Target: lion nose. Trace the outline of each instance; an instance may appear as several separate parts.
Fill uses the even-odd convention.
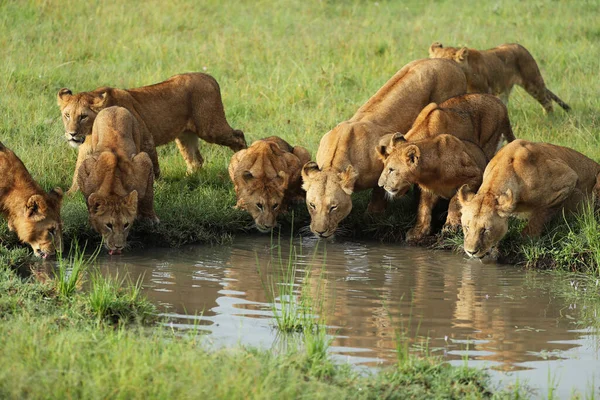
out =
[[[316,231],[316,232],[320,237],[324,237],[326,235],[324,235],[327,231],[328,230],[324,230],[322,231]]]

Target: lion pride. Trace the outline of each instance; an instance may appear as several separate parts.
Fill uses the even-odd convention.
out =
[[[504,44],[494,48],[482,51],[465,47],[444,47],[440,42],[434,42],[429,49],[430,58],[441,58],[455,61],[465,72],[467,79],[469,93],[487,93],[499,96],[506,105],[514,84],[522,87],[541,104],[546,112],[553,112],[553,100],[568,112],[571,108],[557,96],[547,88],[536,61],[526,48],[518,44]]]
[[[140,151],[140,130],[136,118],[124,107],[110,107],[99,111],[94,124],[90,141],[92,152],[82,163],[78,172],[78,185],[86,200],[90,223],[95,230],[102,235],[103,243],[111,255],[118,254],[125,248],[127,237],[135,219],[139,216],[154,223],[158,222],[153,203],[153,185],[154,177],[152,161],[147,153]]]
[[[407,142],[401,134],[395,134],[390,143],[391,149],[380,148],[380,154],[384,162],[384,168],[378,182],[379,186],[384,188],[391,196],[401,196],[407,192],[412,185],[417,184],[421,190],[421,194],[418,208],[416,225],[407,232],[406,241],[410,243],[417,242],[430,233],[431,227],[432,210],[440,198],[450,199],[446,222],[444,226],[444,230],[454,230],[460,226],[460,210],[457,203],[456,192],[463,185],[467,185],[473,189],[477,189],[481,183],[483,172],[488,161],[485,153],[478,144],[468,140],[462,140],[452,135],[444,134],[419,140]]]
[[[304,164],[310,161],[310,155],[308,151],[300,146],[293,147],[279,137],[273,136],[255,142],[248,148],[234,154],[229,165],[229,174],[234,186],[237,197],[236,207],[245,210],[252,215],[257,229],[262,232],[267,232],[276,226],[277,216],[284,211],[292,200],[304,197],[301,188],[301,169]]]
[[[356,191],[373,189],[371,200],[367,209],[371,212],[382,212],[385,208],[385,191],[377,186],[378,179],[383,168],[383,164],[375,149],[381,138],[388,134],[408,131],[420,111],[431,102],[442,102],[451,97],[466,93],[466,80],[463,72],[455,63],[445,60],[422,59],[411,62],[400,70],[362,106],[357,111],[352,118],[339,124],[321,138],[315,162],[307,163],[302,170],[303,186],[307,193],[306,200],[311,218],[310,230],[318,237],[328,238],[333,236],[339,224],[350,212],[352,208],[351,194]]]
[[[148,86],[126,90],[109,87],[102,87],[90,92],[73,93],[67,88],[60,89],[57,96],[67,140],[71,146],[79,149],[76,171],[89,152],[89,146],[86,140],[91,133],[95,118],[102,109],[112,106],[122,106],[133,114],[139,124],[143,141],[141,150],[147,152],[152,159],[155,175],[159,175],[158,159],[154,147],[166,144],[174,140],[186,163],[188,173],[192,173],[202,166],[203,160],[198,148],[198,137],[208,142],[227,146],[236,151],[246,148],[246,142],[242,131],[232,129],[226,120],[219,85],[212,76],[201,73],[187,73],[174,76],[163,82]],[[69,192],[74,193],[77,189],[77,177],[75,176]],[[153,140],[152,145],[147,140]]]
[[[600,186],[598,182],[600,165],[577,151],[568,148],[545,143],[538,143],[521,140],[516,140],[502,148],[490,162],[484,172],[482,184],[476,194],[464,185],[457,193],[462,213],[461,219],[464,235],[464,249],[468,256],[481,259],[488,254],[496,254],[495,247],[508,230],[508,218],[513,216],[529,220],[522,232],[524,236],[540,236],[545,224],[560,210],[576,211],[583,200],[591,199],[593,194],[598,196]]]
[[[62,250],[62,225],[60,213],[63,194],[61,188],[56,188],[46,193],[32,177],[20,159],[9,149],[0,142],[0,196],[0,213],[7,219],[9,230],[14,231],[22,242],[29,244],[37,257],[46,258]]]

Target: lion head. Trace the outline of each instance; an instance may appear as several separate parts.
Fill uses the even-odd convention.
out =
[[[55,254],[57,251],[62,252],[62,224],[60,215],[60,211],[63,194],[61,188],[55,188],[47,194],[35,194],[29,197],[26,203],[22,215],[15,216],[9,222],[9,229],[16,232],[20,240],[30,245],[34,253],[38,257],[45,258]]]
[[[466,47],[456,48],[458,47],[444,47],[440,42],[434,42],[429,49],[429,54],[430,58],[441,58],[445,59],[452,60],[460,64],[468,65],[468,61],[469,49]]]
[[[384,167],[379,179],[378,185],[384,188],[390,197],[402,196],[408,191],[413,184],[415,180],[414,176],[419,166],[420,151],[419,147],[406,141],[401,133],[395,133],[391,139],[389,145],[380,144],[377,149],[380,156],[384,163]]]
[[[71,146],[75,148],[84,143],[87,136],[91,134],[94,121],[98,113],[107,106],[107,91],[84,92],[74,95],[70,89],[63,88],[57,93],[58,104],[61,110],[66,139]]]
[[[104,245],[108,250],[110,254],[119,254],[125,248],[128,234],[137,214],[138,200],[138,194],[135,190],[125,196],[112,195],[104,196],[93,192],[88,198],[88,206],[90,223],[95,230],[102,235],[102,240]]]
[[[496,195],[488,192],[474,194],[467,185],[463,185],[458,192],[458,198],[461,208],[462,215],[461,220],[464,236],[464,251],[471,257],[475,257],[480,259],[491,252],[508,231],[508,217],[514,209],[513,193],[509,188],[504,194]]]
[[[303,187],[306,192],[306,202],[311,218],[310,230],[318,237],[326,238],[332,237],[337,229],[339,223],[352,211],[352,201],[351,197],[358,174],[351,164],[345,170],[341,172],[331,169],[320,170],[316,162],[309,162],[302,168]]]
[[[285,171],[279,171],[277,178],[273,179],[268,179],[255,177],[248,169],[241,174],[241,181],[244,183],[240,185],[236,207],[245,210],[250,213],[255,222],[256,227],[259,231],[264,233],[268,232],[277,225],[277,218],[284,207],[284,200],[285,192],[288,186],[289,176]]]

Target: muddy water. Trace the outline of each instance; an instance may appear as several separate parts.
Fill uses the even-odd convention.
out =
[[[556,287],[569,287],[556,276],[527,273],[513,266],[481,263],[452,253],[376,243],[336,242],[325,244],[306,239],[292,243],[297,255],[297,283],[301,282],[306,270],[314,271],[307,281],[314,296],[324,284],[323,311],[333,339],[331,351],[334,357],[369,366],[392,363],[395,356],[394,328],[405,327],[415,349],[426,346],[430,353],[442,355],[453,364],[460,365],[467,359],[470,366],[490,367],[495,380],[505,383],[517,380],[539,389],[537,395],[543,395],[550,385],[556,388],[555,395],[568,396],[574,387],[584,394],[597,389],[600,382],[600,363],[598,359],[598,338],[596,329],[578,323],[583,306],[557,295]],[[277,248],[269,237],[254,236],[247,238],[237,238],[232,246],[195,246],[172,250],[157,249],[132,252],[119,257],[102,256],[99,261],[107,271],[128,271],[132,278],[142,277],[147,296],[160,307],[173,326],[182,329],[201,329],[209,333],[206,338],[218,345],[231,346],[244,344],[269,348],[275,344],[277,335],[264,283],[278,278]],[[285,238],[280,247],[283,258],[287,257],[291,243]]]

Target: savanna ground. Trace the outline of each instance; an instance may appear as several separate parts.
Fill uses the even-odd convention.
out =
[[[135,87],[156,83],[180,72],[201,71],[213,75],[220,84],[227,117],[233,128],[244,130],[248,142],[275,134],[295,145],[303,145],[315,156],[320,137],[339,122],[346,119],[408,61],[425,57],[432,41],[485,49],[505,42],[519,42],[532,52],[550,89],[574,109],[568,115],[556,105],[554,115],[545,116],[540,105],[519,87],[513,91],[508,108],[516,137],[570,146],[600,161],[599,75],[600,2],[512,1],[473,3],[465,1],[420,2],[314,1],[301,2],[239,1],[181,1],[71,2],[68,6],[58,1],[0,1],[0,140],[18,154],[35,178],[46,188],[69,187],[77,154],[65,142],[55,93],[65,86],[76,92],[90,90],[100,86]],[[162,176],[155,184],[156,211],[162,222],[158,228],[137,227],[131,244],[175,246],[191,242],[220,242],[250,231],[251,218],[233,208],[235,197],[226,172],[231,150],[202,142],[201,149],[205,162],[203,170],[195,176],[185,176],[185,165],[174,144],[159,148]],[[582,221],[558,222],[555,229],[537,241],[522,241],[516,222],[503,248],[506,257],[533,265],[583,269],[598,275],[600,232],[593,210]],[[43,344],[60,348],[67,345],[55,338],[76,333],[81,338],[61,350],[69,354],[89,346],[95,333],[116,341],[114,334],[65,315],[60,311],[14,303],[13,313],[0,308],[2,338],[11,338],[18,352],[0,362],[4,385],[12,379],[7,363],[21,357],[28,338],[39,334]],[[369,197],[360,193],[346,226],[359,239],[361,235],[399,241],[412,222],[414,202],[408,199],[394,202],[383,218],[371,219],[363,215]],[[79,194],[65,200],[62,210],[65,238],[97,243],[98,238],[90,229],[83,197]],[[2,265],[11,265],[28,257],[3,222],[0,227]],[[50,393],[33,389],[29,392],[3,392],[9,396],[52,397]],[[304,205],[295,208],[295,227],[309,223]],[[125,343],[143,345],[136,333],[127,332]],[[106,393],[98,397],[130,397],[125,393]],[[459,236],[444,241],[443,245],[461,244]],[[40,312],[51,316],[32,324]],[[30,375],[28,385],[39,381]],[[46,303],[44,294],[34,299]],[[74,398],[88,392],[72,392]],[[270,397],[266,393],[254,393],[259,397]],[[0,293],[7,303],[7,290]]]

